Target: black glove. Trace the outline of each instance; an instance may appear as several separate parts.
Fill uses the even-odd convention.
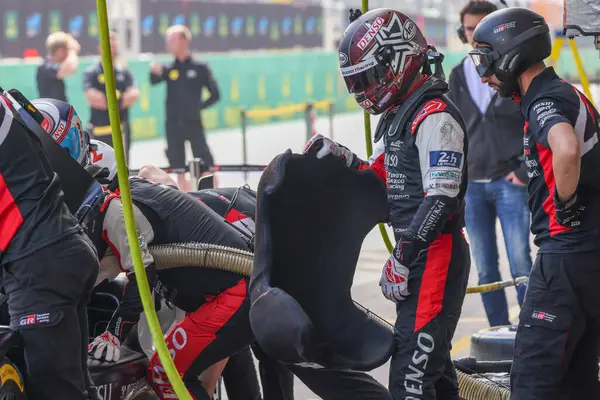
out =
[[[558,192],[555,187],[554,198],[553,196],[556,214],[555,212],[556,221],[562,226],[570,228],[574,228],[580,225],[581,221],[580,217],[585,207],[581,205],[579,196],[575,193],[569,200],[562,202],[558,199]]]
[[[420,253],[423,249],[427,248],[427,243],[415,238],[403,235],[397,243],[393,252],[394,257],[403,265],[410,269],[415,260],[417,259]]]

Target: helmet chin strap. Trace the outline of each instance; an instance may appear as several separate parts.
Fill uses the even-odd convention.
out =
[[[518,80],[518,78],[506,77],[502,79],[496,74],[499,83],[498,88],[498,95],[503,98],[520,98],[521,94],[520,86]]]

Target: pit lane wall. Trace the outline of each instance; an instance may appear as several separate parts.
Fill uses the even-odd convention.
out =
[[[348,95],[337,69],[337,53],[320,51],[299,51],[291,52],[240,54],[235,53],[208,55],[202,57],[211,67],[220,87],[221,100],[218,104],[202,113],[205,126],[209,132],[216,132],[220,129],[240,127],[240,110],[273,109],[310,102],[329,101],[335,103],[334,112],[339,113],[358,111],[358,107],[352,97]],[[149,59],[138,58],[125,60],[130,69],[141,92],[140,100],[133,106],[130,115],[134,140],[153,139],[164,135],[164,115],[165,83],[150,87],[149,78]],[[37,97],[35,74],[38,61],[20,61],[0,64],[0,85],[6,89],[15,87],[31,98]],[[83,92],[83,72],[92,64],[100,60],[95,58],[80,59],[80,66],[76,74],[66,79],[68,99],[75,107],[84,122],[88,122],[89,110]],[[592,49],[580,51],[590,82],[600,82],[600,65],[598,52]],[[571,51],[566,48],[562,51],[558,68],[559,73],[575,84],[579,80]],[[249,124],[262,124],[304,117],[302,111],[294,112],[290,106],[292,112],[271,117],[257,116],[249,119]],[[448,52],[444,62],[445,71],[448,76],[451,68],[462,60],[464,53]],[[164,57],[154,57],[155,61],[166,62],[171,59]],[[594,85],[592,92],[597,97],[598,86]],[[318,113],[327,113],[324,109]]]

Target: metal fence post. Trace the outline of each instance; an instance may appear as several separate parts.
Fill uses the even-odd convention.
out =
[[[333,141],[334,139],[334,117],[335,107],[333,102],[329,102],[328,106],[329,118],[329,125],[330,137]]]
[[[199,180],[202,175],[202,169],[203,161],[199,158],[195,158],[189,162],[190,181],[191,181],[190,189],[194,191],[198,190]]]
[[[305,111],[306,133],[306,142],[308,142],[312,136],[313,130],[313,124],[312,113],[314,109],[314,107],[312,103],[307,103],[306,106]]]
[[[246,110],[242,109],[241,112],[241,122],[242,144],[242,156],[243,164],[247,166],[247,114]],[[248,172],[244,170],[244,183],[247,184],[248,182]]]

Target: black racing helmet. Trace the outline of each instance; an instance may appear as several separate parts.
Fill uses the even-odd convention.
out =
[[[469,54],[475,65],[480,77],[495,75],[502,84],[499,90],[499,94],[504,97],[510,97],[517,89],[517,78],[528,68],[537,62],[542,61],[551,54],[551,38],[549,28],[543,16],[528,9],[515,7],[498,10],[484,17],[474,31],[473,39],[478,45]]]

